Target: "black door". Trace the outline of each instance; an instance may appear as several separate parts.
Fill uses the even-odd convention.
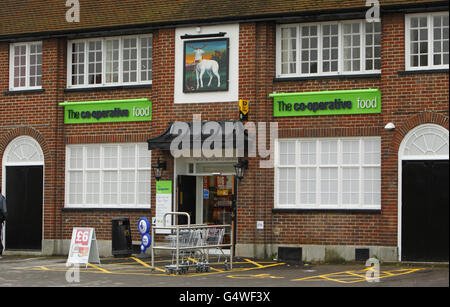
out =
[[[190,223],[195,225],[196,209],[196,176],[178,176],[178,212],[187,212],[190,216]],[[178,216],[178,224],[182,225],[187,223],[187,217],[183,216]]]
[[[449,161],[403,161],[402,170],[402,261],[448,261],[449,255]]]
[[[43,166],[6,166],[6,192],[8,215],[5,232],[5,249],[32,250],[40,250],[42,243],[42,225],[43,191]]]

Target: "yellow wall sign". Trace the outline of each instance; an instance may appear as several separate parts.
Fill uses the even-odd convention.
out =
[[[225,189],[221,189],[217,190],[217,195],[220,196],[225,196],[229,195],[229,190]]]
[[[240,120],[247,120],[248,116],[249,108],[249,101],[247,100],[239,100]]]
[[[249,101],[247,100],[239,100],[239,104],[240,112],[246,116],[249,111]]]

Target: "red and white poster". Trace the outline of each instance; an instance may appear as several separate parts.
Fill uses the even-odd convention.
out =
[[[94,228],[73,228],[71,243],[68,258],[66,265],[73,264],[86,264],[86,267],[89,262],[101,263],[99,257]]]
[[[227,184],[227,176],[215,176],[215,186],[219,189],[225,189]]]

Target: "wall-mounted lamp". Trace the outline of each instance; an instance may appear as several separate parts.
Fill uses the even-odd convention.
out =
[[[152,168],[156,181],[159,181],[162,177],[162,171],[165,170],[166,170],[166,162],[160,162],[160,161],[159,157],[157,163],[152,166]]]
[[[248,169],[248,160],[241,160],[236,164],[234,166],[237,178],[240,180],[244,178],[244,175],[245,169]]]
[[[391,130],[395,129],[395,127],[394,123],[390,122],[389,123],[385,125],[384,129],[387,130]]]

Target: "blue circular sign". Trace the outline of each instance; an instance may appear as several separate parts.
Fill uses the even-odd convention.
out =
[[[141,235],[143,235],[149,232],[150,228],[150,223],[148,219],[144,217],[141,217],[138,223],[138,228]]]
[[[151,244],[151,238],[150,234],[147,233],[142,236],[142,245],[146,248],[148,248]]]

